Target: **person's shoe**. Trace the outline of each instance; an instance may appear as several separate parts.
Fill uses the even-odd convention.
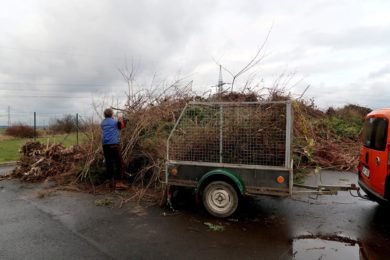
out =
[[[121,180],[116,183],[116,187],[114,187],[118,190],[124,190],[128,188],[129,186],[123,181]]]
[[[116,187],[116,182],[113,178],[109,183],[109,188],[110,192],[111,192],[115,191]]]

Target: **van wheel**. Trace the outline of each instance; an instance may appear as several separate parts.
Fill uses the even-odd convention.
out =
[[[224,218],[228,217],[234,213],[237,209],[239,200],[237,192],[232,185],[226,182],[222,181],[212,181],[206,186],[202,194],[203,205],[210,214],[216,217]]]

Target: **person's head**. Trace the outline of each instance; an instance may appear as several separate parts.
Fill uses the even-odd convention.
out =
[[[104,117],[107,118],[112,118],[113,116],[113,110],[110,108],[108,108],[104,110]]]

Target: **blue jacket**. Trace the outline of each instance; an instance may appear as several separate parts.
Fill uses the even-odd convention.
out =
[[[112,118],[105,118],[101,123],[102,135],[102,139],[103,145],[112,144],[119,144],[120,142],[120,123],[116,120]]]

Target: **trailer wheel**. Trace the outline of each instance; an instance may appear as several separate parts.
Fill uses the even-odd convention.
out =
[[[232,185],[224,181],[212,181],[206,186],[202,194],[203,205],[210,214],[216,217],[225,218],[223,217],[228,217],[234,213],[237,209],[239,200],[237,192]]]

